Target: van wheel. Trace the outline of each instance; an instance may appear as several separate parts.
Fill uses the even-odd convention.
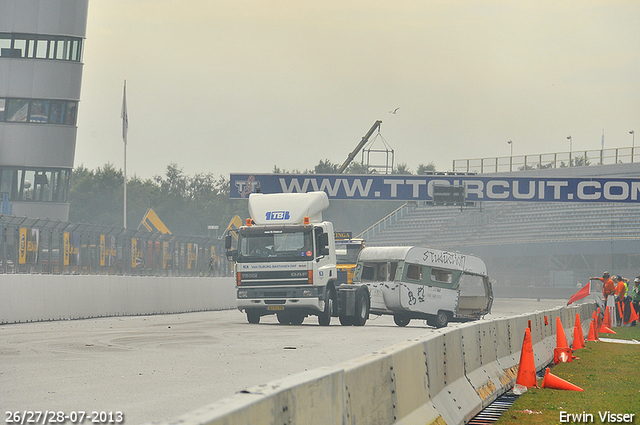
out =
[[[436,316],[435,317],[433,325],[437,328],[442,328],[448,326],[449,316],[447,312],[443,310],[439,310]]]
[[[394,315],[394,321],[396,325],[400,327],[404,327],[408,325],[411,319],[408,317],[401,315]]]
[[[368,292],[363,288],[359,288],[356,294],[356,303],[355,307],[356,313],[352,320],[354,326],[364,326],[369,316],[369,312],[370,304]]]
[[[257,311],[253,310],[246,310],[247,319],[249,323],[254,324],[258,324],[260,321],[260,315]]]
[[[324,326],[328,326],[331,320],[333,309],[333,301],[334,297],[333,295],[333,291],[327,288],[325,295],[324,311],[318,316],[318,321],[319,325]]]

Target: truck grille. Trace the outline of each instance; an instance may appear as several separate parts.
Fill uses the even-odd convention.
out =
[[[294,271],[254,271],[240,272],[240,286],[255,286],[278,285],[304,285],[309,284],[309,272],[306,270],[298,270]]]

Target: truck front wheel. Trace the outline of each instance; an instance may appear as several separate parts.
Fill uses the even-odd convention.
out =
[[[254,310],[246,310],[247,319],[249,323],[254,324],[258,324],[260,321],[260,313]]]
[[[301,313],[292,313],[291,317],[290,318],[290,324],[293,325],[301,325],[303,322],[305,318],[305,315]]]
[[[289,313],[283,312],[277,312],[276,315],[277,319],[280,324],[290,324],[291,322],[291,316]]]
[[[333,309],[333,305],[334,297],[332,289],[327,289],[325,293],[324,309],[322,313],[318,315],[318,321],[319,325],[324,326],[328,326],[331,320]]]

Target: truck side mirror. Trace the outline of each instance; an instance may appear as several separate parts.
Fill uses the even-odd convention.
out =
[[[238,257],[238,251],[236,250],[227,250],[226,252],[226,256],[229,261],[237,261]]]
[[[318,237],[318,241],[319,255],[325,256],[329,255],[329,234],[327,233],[321,233]]]
[[[225,238],[225,246],[227,259],[234,261],[237,261],[238,255],[238,251],[236,250],[232,250],[232,236],[228,234]]]

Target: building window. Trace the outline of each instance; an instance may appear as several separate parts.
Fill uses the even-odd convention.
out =
[[[75,125],[76,121],[76,102],[65,102],[65,106],[64,123],[66,125]]]
[[[75,125],[77,120],[77,101],[50,100],[40,99],[22,99],[0,98],[0,122],[13,122],[68,125],[71,126]]]
[[[9,122],[25,122],[27,121],[29,101],[25,99],[6,99],[6,120]]]
[[[0,33],[0,57],[35,59],[49,59],[80,62],[82,53],[82,39],[77,37],[57,36],[34,34],[22,34]]]
[[[65,169],[29,168],[7,167],[0,167],[0,193],[8,193],[10,201],[62,202],[67,202],[69,186],[69,178],[71,170]]]
[[[31,106],[31,110],[29,116],[29,121],[31,122],[48,123],[48,116],[49,102],[42,100],[33,100]]]

